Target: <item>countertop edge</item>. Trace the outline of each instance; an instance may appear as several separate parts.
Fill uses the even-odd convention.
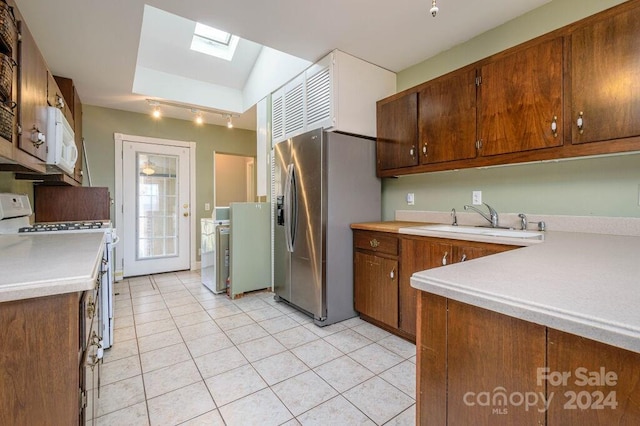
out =
[[[0,286],[0,303],[50,296],[61,294],[86,291],[96,288],[96,282],[101,271],[101,267],[105,245],[106,236],[103,232],[99,245],[96,248],[95,257],[91,256],[93,260],[89,274],[71,276],[62,278],[36,280]]]
[[[620,324],[601,321],[579,314],[551,308],[522,300],[518,300],[490,293],[486,293],[458,285],[454,282],[418,276],[414,274],[410,280],[412,287],[418,290],[427,292],[520,319],[618,347],[640,353],[640,330],[635,330]]]

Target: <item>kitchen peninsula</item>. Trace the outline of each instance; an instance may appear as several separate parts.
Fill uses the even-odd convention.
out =
[[[0,235],[0,317],[0,346],[2,353],[0,360],[0,424],[84,424],[87,401],[98,392],[92,392],[98,379],[99,341],[95,332],[99,329],[99,293],[105,237],[104,233],[69,233],[59,234]]]
[[[415,272],[410,279],[411,287],[417,291],[417,414],[420,424],[481,424],[638,424],[640,417],[640,290],[637,254],[640,250],[640,237],[576,232],[546,231],[542,242],[530,243],[479,258],[453,263],[456,243],[477,244],[474,239],[487,237],[439,232],[404,232],[412,226],[395,221],[377,224],[353,224],[354,232],[375,232],[399,239],[397,268],[401,289],[403,275],[410,274],[402,260],[420,256],[431,269]],[[429,250],[414,255],[402,251],[406,241],[424,241]],[[434,267],[443,265],[443,254],[450,259],[445,267]],[[506,239],[496,237],[496,243],[506,244]],[[449,251],[437,252],[437,246],[447,247]],[[438,259],[428,259],[438,253]]]
[[[437,419],[436,424],[543,424],[553,425],[576,424],[636,424],[640,419],[640,299],[638,279],[640,268],[636,258],[640,248],[640,237],[561,232],[548,232],[543,243],[464,263],[417,273],[411,279],[412,286],[420,290],[418,301],[418,419]]]

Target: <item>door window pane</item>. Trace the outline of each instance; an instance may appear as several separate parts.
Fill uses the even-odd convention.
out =
[[[137,243],[136,258],[139,260],[178,256],[177,231],[176,227],[178,210],[178,178],[177,173],[179,161],[177,156],[151,154],[138,152],[137,157],[136,183],[137,215]]]

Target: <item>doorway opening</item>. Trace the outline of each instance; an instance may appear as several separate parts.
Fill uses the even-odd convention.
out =
[[[252,202],[256,201],[256,190],[255,157],[219,153],[215,152],[214,157],[214,207],[228,207],[231,202]]]

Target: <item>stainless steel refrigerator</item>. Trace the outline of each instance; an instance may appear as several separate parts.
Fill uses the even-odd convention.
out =
[[[375,140],[325,131],[318,129],[278,143],[274,149],[274,194],[275,198],[274,227],[274,288],[276,299],[284,301],[312,316],[317,325],[324,326],[356,316],[353,297],[353,255],[351,223],[381,220],[381,189],[380,182],[375,173]]]

